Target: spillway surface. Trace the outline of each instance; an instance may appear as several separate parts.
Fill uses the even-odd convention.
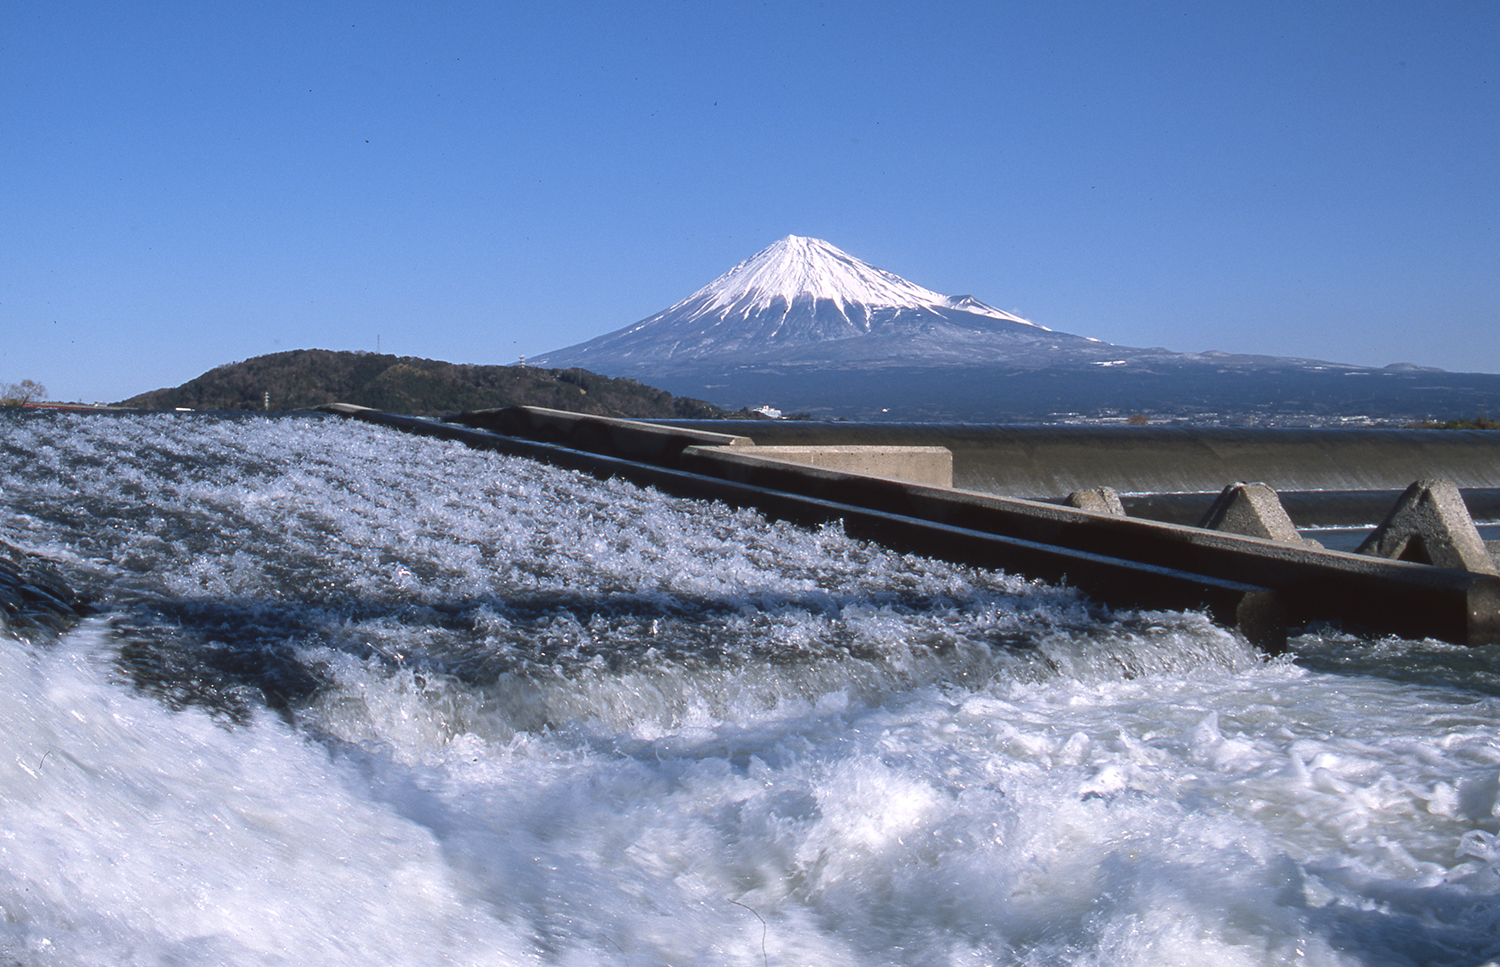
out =
[[[1197,614],[1106,612],[1065,589],[905,556],[819,530],[333,418],[0,416],[0,540],[52,559],[97,612],[62,635],[0,633],[0,962],[23,964],[1339,964],[1484,964],[1500,954],[1500,649],[1309,634],[1292,642],[1296,659],[1267,660]]]

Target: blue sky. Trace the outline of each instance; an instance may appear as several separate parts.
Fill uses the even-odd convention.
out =
[[[1376,365],[1404,361],[1462,371],[1500,371],[1500,2],[1136,3],[873,2],[231,3],[54,3],[10,3],[0,15],[0,382],[36,378],[58,399],[111,400],[185,381],[221,363],[294,348],[364,349],[474,363],[507,363],[620,328],[664,308],[785,234],[814,235],[929,289],[977,297],[1051,327],[1128,345],[1305,356]]]

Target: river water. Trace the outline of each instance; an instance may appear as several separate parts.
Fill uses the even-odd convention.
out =
[[[0,540],[51,559],[95,611],[62,636],[0,632],[0,963],[28,964],[1217,965],[1481,965],[1500,958],[1500,651],[1400,640],[1361,642],[1327,631],[1293,639],[1294,656],[1270,661],[1196,614],[1108,612],[1059,587],[910,557],[821,531],[330,417],[0,416]]]

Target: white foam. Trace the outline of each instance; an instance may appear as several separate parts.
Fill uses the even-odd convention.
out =
[[[199,712],[169,713],[159,703],[121,689],[107,660],[111,642],[103,627],[94,623],[71,635],[57,649],[39,652],[0,642],[0,715],[4,754],[0,756],[0,894],[0,950],[27,963],[387,963],[393,950],[467,954],[486,948],[526,963],[532,956],[512,930],[476,912],[432,832],[347,789],[349,775],[320,748],[269,717],[247,729],[227,730]]]
[[[814,531],[366,427],[308,419],[164,418],[22,420],[0,427],[0,445],[26,458],[0,464],[0,536],[52,554],[139,617],[152,605],[185,653],[258,643],[283,648],[326,686],[281,717],[262,708],[237,726],[190,703],[182,712],[131,686],[116,658],[122,642],[97,620],[44,649],[0,639],[0,951],[18,963],[1161,964],[1475,964],[1495,956],[1500,894],[1500,706],[1482,691],[1257,660],[1243,643],[1193,614],[1108,615],[1057,589],[885,552],[828,529]],[[1386,657],[1431,667],[1470,656],[1425,643],[1385,642]],[[1350,643],[1304,641],[1336,665]]]

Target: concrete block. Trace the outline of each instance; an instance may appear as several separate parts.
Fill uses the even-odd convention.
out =
[[[729,448],[735,454],[754,459],[772,460],[860,475],[878,477],[926,486],[951,488],[953,480],[952,451],[940,446],[896,446],[874,445],[814,446],[741,446]],[[719,448],[700,447],[695,449],[705,451]]]
[[[1498,574],[1496,563],[1476,528],[1456,485],[1448,479],[1417,480],[1408,488],[1382,523],[1358,549],[1357,553],[1485,574]]]
[[[1119,494],[1111,487],[1099,487],[1094,489],[1071,492],[1065,500],[1065,505],[1090,512],[1107,514],[1125,517],[1126,513]]]
[[[1199,524],[1200,528],[1297,544],[1306,543],[1296,529],[1285,510],[1275,490],[1263,483],[1238,483],[1225,487]]]

